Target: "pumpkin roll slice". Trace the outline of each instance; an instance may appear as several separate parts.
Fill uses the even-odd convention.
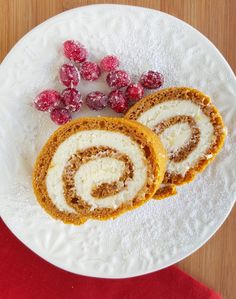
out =
[[[68,223],[81,224],[89,218],[102,220],[118,217],[118,215],[141,205],[153,197],[161,183],[165,174],[167,157],[165,149],[156,134],[146,127],[137,122],[119,118],[108,118],[98,117],[96,118],[82,118],[72,121],[61,127],[51,136],[39,155],[35,165],[33,180],[34,190],[39,202],[46,211],[54,217]]]
[[[176,186],[192,181],[196,174],[204,170],[207,165],[211,162],[222,147],[225,139],[226,132],[221,115],[211,101],[209,97],[196,89],[181,87],[179,88],[172,88],[164,89],[156,93],[149,95],[130,108],[126,115],[126,119],[135,120],[145,125],[158,135],[167,151],[169,160],[163,183],[155,195],[155,199],[161,199],[176,193]]]

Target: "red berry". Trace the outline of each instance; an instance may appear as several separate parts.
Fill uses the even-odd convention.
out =
[[[143,86],[139,83],[133,83],[131,84],[127,87],[126,92],[125,94],[128,99],[131,100],[136,101],[140,100],[143,96],[144,92],[144,90]]]
[[[101,74],[101,72],[100,68],[97,63],[93,62],[90,62],[88,61],[83,63],[80,69],[80,73],[83,79],[89,81],[94,81],[98,79]]]
[[[126,112],[126,109],[127,111],[129,105],[127,100],[124,96],[122,92],[118,90],[113,90],[115,91],[110,92],[108,96],[108,102],[110,106],[115,112],[120,113]]]
[[[60,74],[60,79],[63,84],[68,87],[72,87],[78,85],[78,84],[80,80],[80,75],[78,70],[74,65],[70,64],[64,64],[60,67],[59,76]]]
[[[108,98],[104,93],[97,91],[96,92],[92,92],[87,95],[85,100],[89,108],[93,110],[100,110],[106,107],[107,106],[107,102]]]
[[[82,99],[81,95],[76,89],[72,88],[68,88],[64,90],[63,89],[62,96],[62,100],[64,103],[66,108],[72,112],[77,111],[79,111],[82,105]]]
[[[34,103],[37,110],[44,111],[48,111],[60,105],[61,101],[61,97],[59,93],[57,91],[53,90],[44,90],[35,98]]]
[[[68,40],[63,43],[64,50],[64,55],[71,60],[77,62],[77,63],[81,63],[85,61],[87,59],[88,55],[88,53],[85,47],[80,43],[76,41],[72,40]]]
[[[107,76],[106,80],[108,85],[111,87],[119,88],[127,86],[130,82],[131,81],[129,76],[128,73],[122,70],[116,70],[111,72],[107,75]]]
[[[67,109],[63,108],[56,108],[51,111],[50,116],[53,122],[57,124],[57,125],[61,125],[66,123],[71,120],[71,116],[69,111]]]
[[[116,56],[112,55],[107,55],[109,56],[106,56],[101,60],[100,65],[102,70],[108,72],[116,70],[119,65],[119,60]]]
[[[160,73],[159,72],[150,70],[142,74],[140,80],[141,85],[146,88],[150,89],[154,89],[158,88],[162,86],[164,82],[164,76]]]

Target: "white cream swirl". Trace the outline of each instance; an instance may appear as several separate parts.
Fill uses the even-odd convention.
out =
[[[203,157],[211,146],[215,139],[214,128],[209,118],[204,114],[199,105],[189,101],[178,99],[180,100],[172,100],[163,102],[154,106],[140,115],[141,116],[136,120],[152,129],[154,129],[157,124],[172,117],[185,115],[193,118],[200,131],[200,139],[195,149],[190,152],[186,159],[180,162],[176,162],[172,160],[168,161],[167,170],[170,173],[176,173],[184,176],[186,172],[198,162],[199,158]],[[160,134],[160,138],[168,153],[181,147],[187,142],[191,135],[191,128],[186,124],[179,123],[169,127]]]
[[[133,178],[127,182],[127,188],[123,189],[119,193],[105,198],[97,199],[92,196],[90,191],[93,185],[103,182],[111,182],[119,177],[124,167],[123,163],[118,160],[110,158],[99,158],[82,165],[75,175],[75,185],[77,194],[86,202],[91,206],[91,209],[98,208],[102,208],[106,207],[115,209],[128,199],[132,199],[143,186],[146,182],[147,178],[147,167],[145,163],[146,159],[138,144],[131,138],[126,135],[121,133],[102,130],[88,130],[72,134],[69,138],[59,145],[52,159],[46,178],[46,183],[48,194],[52,201],[60,211],[71,212],[75,211],[66,202],[63,190],[63,184],[62,177],[64,169],[70,157],[78,151],[82,151],[92,147],[106,146],[116,150],[128,156],[133,164],[134,168]]]

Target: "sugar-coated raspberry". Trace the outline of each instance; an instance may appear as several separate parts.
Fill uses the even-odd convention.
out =
[[[79,111],[82,105],[82,98],[80,92],[73,88],[68,88],[64,90],[63,89],[62,96],[62,100],[66,108],[72,112]]]
[[[101,70],[97,63],[93,62],[85,61],[81,66],[80,71],[81,77],[85,80],[90,81],[94,81],[98,79],[101,74]]]
[[[44,111],[48,111],[60,105],[61,101],[61,97],[59,93],[55,90],[44,90],[35,98],[34,103],[37,110]]]
[[[59,73],[61,82],[66,86],[69,87],[77,86],[80,80],[80,75],[78,70],[74,65],[70,64],[63,64],[60,68],[60,69]]]
[[[108,96],[108,103],[113,110],[118,113],[122,113],[127,111],[129,104],[128,106],[128,101],[120,90],[115,90],[111,92],[110,92]]]
[[[142,85],[139,83],[132,83],[127,87],[126,92],[125,94],[128,99],[133,101],[137,101],[141,99],[142,98],[144,93],[144,89]]]
[[[100,65],[101,69],[104,71],[108,72],[113,71],[117,69],[119,65],[119,60],[116,56],[112,55],[107,55],[109,56],[106,56],[101,60]]]
[[[104,93],[97,91],[93,92],[92,92],[87,95],[85,100],[89,108],[93,110],[99,110],[103,109],[107,106],[108,98]]]
[[[163,85],[164,81],[164,76],[160,73],[159,72],[150,70],[146,72],[141,75],[140,82],[142,86],[148,89],[154,89],[159,88]]]
[[[108,74],[106,79],[107,83],[110,87],[121,88],[126,86],[129,85],[130,81],[130,77],[127,72],[126,72],[122,70],[117,70],[113,71]]]
[[[53,122],[57,124],[57,125],[61,125],[66,123],[71,120],[71,115],[69,111],[67,109],[63,108],[56,108],[51,111],[50,116]]]
[[[82,44],[77,41],[72,40],[68,40],[63,43],[64,50],[64,55],[71,60],[77,62],[77,63],[81,63],[87,60],[88,55],[88,51],[86,49]]]

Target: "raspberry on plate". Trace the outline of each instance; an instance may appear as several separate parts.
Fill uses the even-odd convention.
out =
[[[130,78],[129,74],[126,71],[122,70],[116,70],[114,71],[113,71],[108,74],[106,79],[107,83],[110,87],[121,88],[126,86],[129,85],[130,81],[131,81]]]
[[[66,86],[69,87],[77,86],[80,80],[80,75],[78,70],[74,65],[70,64],[63,64],[60,68],[59,73],[61,82]]]
[[[68,40],[63,43],[64,53],[64,55],[71,60],[77,62],[77,63],[81,63],[87,60],[88,55],[88,51],[86,49],[82,44],[77,41],[72,40]]]
[[[125,94],[125,95],[129,100],[136,101],[140,100],[143,96],[144,92],[144,90],[143,86],[139,83],[131,83],[127,88]]]
[[[124,97],[123,93],[119,90],[115,90],[111,92],[110,92],[108,96],[108,103],[113,110],[118,113],[122,113],[126,112],[129,106],[128,104],[128,100]]]
[[[104,93],[97,91],[93,92],[92,92],[87,95],[85,100],[89,108],[93,110],[99,110],[104,109],[107,105],[108,98]]]
[[[141,75],[140,82],[142,86],[148,89],[154,89],[159,88],[163,85],[164,81],[164,76],[160,73],[156,71],[150,70]]]
[[[60,105],[61,101],[61,99],[60,92],[59,94],[56,90],[52,90],[48,89],[43,91],[38,95],[37,96],[34,101],[34,104],[37,110],[42,111],[48,111]]]
[[[85,80],[89,81],[93,81],[97,80],[100,76],[101,74],[101,70],[98,64],[94,62],[86,61],[81,66],[80,71],[81,77]]]
[[[116,56],[112,55],[107,55],[109,56],[106,56],[101,60],[100,65],[101,69],[104,71],[108,72],[113,71],[117,69],[119,65],[119,60]]]
[[[72,112],[79,111],[82,105],[82,98],[80,92],[73,88],[66,88],[62,93],[62,101],[63,101],[66,108]]]
[[[53,122],[57,124],[57,125],[61,125],[66,123],[71,120],[71,115],[69,111],[67,109],[63,108],[56,108],[51,111],[50,116]]]

